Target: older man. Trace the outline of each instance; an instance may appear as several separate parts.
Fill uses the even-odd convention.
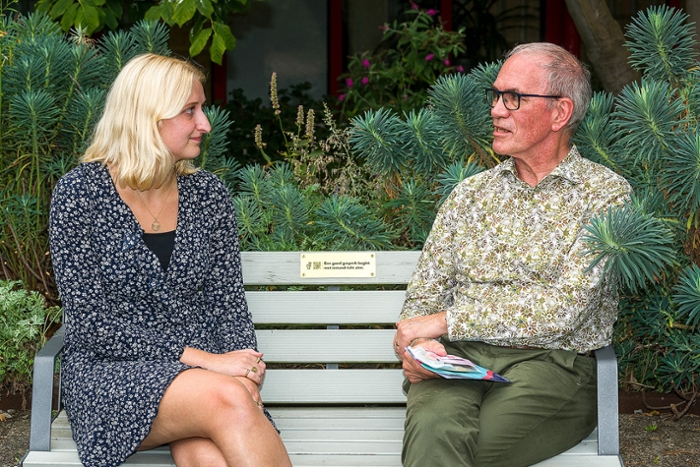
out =
[[[630,184],[610,170],[582,158],[570,138],[586,113],[591,93],[588,71],[570,53],[553,44],[535,43],[518,46],[508,54],[493,86],[486,91],[494,126],[493,150],[509,158],[496,167],[463,181],[442,205],[410,283],[393,345],[403,361],[408,399],[403,458],[405,467],[526,466],[567,450],[588,435],[596,425],[596,373],[591,351],[610,343],[618,306],[614,288],[602,275],[603,263],[589,270],[590,257],[581,255],[587,249],[581,238],[590,219],[608,207],[621,204],[630,196]],[[420,346],[443,355],[448,353],[465,357],[508,378],[512,383],[443,379],[424,369],[404,350],[407,345]]]

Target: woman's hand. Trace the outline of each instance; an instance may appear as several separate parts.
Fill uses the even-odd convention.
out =
[[[402,368],[407,379],[414,384],[427,379],[439,378],[440,376],[424,368],[409,354],[405,352],[403,359],[403,363]],[[447,354],[444,346],[438,341],[429,339],[419,341],[418,345],[426,350],[431,351],[440,356],[444,356]]]
[[[414,317],[403,320],[396,323],[397,331],[394,340],[394,350],[402,360],[404,360],[405,348],[413,341],[419,338],[425,338],[429,339],[438,338],[448,332],[446,320],[446,311],[434,314]]]
[[[246,377],[236,377],[236,381],[237,380],[246,387],[257,406],[262,410],[263,406],[262,400],[259,391],[259,386],[250,379]]]
[[[197,349],[187,347],[180,358],[180,362],[193,366],[197,366],[209,370],[235,377],[242,377],[248,379],[257,385],[261,384],[266,369],[266,365],[262,358],[263,354],[252,349],[248,349],[233,351],[222,354],[216,354],[207,352]]]

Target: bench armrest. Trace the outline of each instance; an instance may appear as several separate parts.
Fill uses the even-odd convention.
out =
[[[65,331],[63,325],[37,353],[34,360],[31,417],[30,440],[30,451],[50,451],[50,433],[51,429],[55,363],[64,346],[63,342]]]
[[[595,355],[597,363],[597,378],[598,430],[598,449],[599,455],[619,455],[619,433],[618,380],[617,360],[613,347],[610,345],[595,351]]]

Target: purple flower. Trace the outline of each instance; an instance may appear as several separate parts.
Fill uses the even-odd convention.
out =
[[[427,61],[428,61],[432,60],[435,56],[435,54],[430,54],[425,57],[426,62]]]
[[[367,59],[363,59],[362,64],[365,69],[371,68],[370,67],[370,61]]]
[[[445,59],[444,61],[444,65],[448,67],[452,64],[451,63],[449,59]]]
[[[368,77],[363,77],[361,82],[362,82],[363,85],[367,85],[369,82],[370,81]]]
[[[458,71],[463,73],[464,71],[464,70],[463,66],[459,65],[457,68],[457,72]]]
[[[352,78],[346,78],[346,86],[349,88],[353,87],[353,83],[354,85]]]
[[[426,14],[430,15],[428,16],[433,16],[437,14],[437,10],[433,9],[430,9],[426,11]]]
[[[346,97],[345,94],[341,94],[337,96],[339,97],[337,98],[339,102],[342,102],[345,98]]]
[[[412,1],[410,2],[411,6],[411,10],[412,9],[416,10],[419,9],[419,6],[414,2]]]

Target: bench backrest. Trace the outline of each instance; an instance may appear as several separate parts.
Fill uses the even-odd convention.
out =
[[[405,297],[405,287],[415,267],[420,252],[372,252],[377,267],[373,277],[302,277],[301,268],[305,261],[304,252],[242,252],[242,261],[247,300],[257,329],[258,345],[269,367],[262,388],[262,396],[267,404],[404,404],[405,397],[401,386],[403,375],[392,347],[394,327]],[[395,290],[376,290],[383,288]]]

